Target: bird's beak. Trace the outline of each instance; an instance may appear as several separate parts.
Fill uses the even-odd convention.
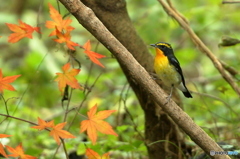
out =
[[[150,46],[156,47],[156,45],[154,44],[150,44]]]

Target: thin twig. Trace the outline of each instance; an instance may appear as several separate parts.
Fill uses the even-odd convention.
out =
[[[176,14],[180,17],[181,17],[182,21],[183,19],[185,23],[189,24],[188,20],[177,10],[173,7],[171,0],[166,0],[171,9],[175,11]]]
[[[66,122],[67,116],[67,115],[69,111],[70,102],[72,97],[73,88],[70,89],[70,94],[68,99],[66,108],[65,112],[64,119],[63,121]]]
[[[67,104],[65,112],[63,121],[65,122],[66,121],[69,110],[69,107],[72,95],[73,90],[71,87],[70,94],[67,100]],[[64,150],[65,154],[67,159],[69,159],[67,152],[67,151],[64,140],[61,138],[60,137],[61,141],[61,142],[58,146],[54,154],[53,155],[52,159],[54,159],[62,143]],[[63,100],[62,103],[62,108],[64,105],[63,104]]]
[[[124,108],[126,112],[130,118],[132,122],[134,130],[137,132],[142,141],[144,141],[145,140],[141,132],[137,129],[137,125],[134,121],[134,119],[132,115],[128,110],[126,102],[127,100],[128,92],[130,87],[129,86],[125,95],[125,97],[122,97],[123,105],[124,103]]]
[[[93,88],[100,77],[102,73],[99,74],[93,83],[90,88],[88,88],[88,84],[90,79],[90,77],[92,73],[93,67],[93,63],[91,62],[90,66],[90,70],[89,70],[87,79],[86,80],[83,92],[84,95],[86,93],[85,97],[84,98],[76,110],[75,108],[76,111],[75,116],[74,115],[73,119],[69,125],[68,129],[66,130],[69,130],[75,119],[79,113],[78,113],[83,105],[85,101],[86,101],[88,96],[92,90],[92,88]],[[97,48],[98,44],[95,49],[96,52]],[[87,93],[86,92],[87,89]]]
[[[222,4],[231,4],[240,3],[240,1],[222,1]]]
[[[232,113],[238,117],[240,115],[235,111],[234,111],[231,105],[230,105],[220,98],[213,95],[207,94],[205,93],[193,92],[191,93],[198,94],[200,96],[208,97],[216,100],[223,103]],[[229,120],[223,117],[218,116],[220,117],[218,118],[221,118],[227,121],[227,122],[231,122]],[[204,99],[200,100],[203,101],[203,100]],[[218,114],[217,112],[216,114]]]
[[[234,77],[236,78],[236,75],[240,74],[239,73],[237,70],[230,66],[225,63],[226,62],[220,61],[222,65],[225,69],[226,70]]]
[[[89,89],[84,98],[80,104],[77,108],[77,111],[74,116],[70,124],[69,125],[68,129],[67,127],[68,132],[71,126],[75,120],[78,114],[79,116],[79,113],[78,113],[82,107],[84,103],[87,99],[87,98],[90,93],[92,89],[95,85],[102,73],[100,73],[97,77],[92,85]]]
[[[0,116],[4,116],[7,117],[21,121],[34,125],[39,125],[35,123],[21,118],[15,117],[10,115],[2,114],[0,112]],[[46,128],[46,130],[47,130],[47,129]]]
[[[90,69],[89,69],[87,78],[85,84],[85,86],[89,86],[88,85],[93,69],[93,65],[94,65],[92,61],[90,64]],[[99,43],[99,41],[95,47],[94,51],[97,52],[97,48]],[[86,89],[89,89],[86,87],[84,87],[84,89],[83,93],[85,93]],[[85,50],[84,47],[83,49]]]
[[[38,11],[37,18],[36,22],[37,20],[37,25],[41,30],[41,27],[39,27],[41,23],[40,22],[40,15],[43,15],[42,10],[43,7],[42,7],[44,3],[44,0],[41,0],[39,6]],[[42,34],[38,34],[38,35],[40,38],[41,39],[42,38]]]
[[[2,99],[3,99],[6,111],[7,115],[9,115],[9,113],[6,100],[5,99],[1,93],[0,95]]]
[[[117,115],[116,119],[117,117],[117,126],[121,125],[120,118],[120,111],[122,103],[121,101],[123,97],[123,93],[127,86],[128,86],[128,82],[126,82],[122,88],[122,90],[121,90],[118,103]]]
[[[57,158],[54,156],[56,156],[59,149],[62,144],[63,146],[64,151],[66,158],[66,159],[70,159],[69,158],[66,147],[64,140],[61,138],[60,137],[61,142],[58,146],[54,154],[53,153],[52,159],[53,159]]]
[[[69,158],[66,147],[65,143],[63,139],[61,139],[62,145],[63,143],[63,147],[66,157],[66,159],[70,159]]]

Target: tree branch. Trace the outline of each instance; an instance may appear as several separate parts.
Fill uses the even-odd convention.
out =
[[[196,125],[190,117],[175,103],[171,99],[167,105],[163,105],[167,102],[167,97],[164,92],[157,84],[149,75],[143,67],[139,64],[125,47],[116,39],[102,23],[95,15],[92,10],[84,5],[81,1],[77,0],[59,0],[75,17],[79,22],[81,24],[99,40],[117,59],[121,64],[129,73],[130,78],[131,78],[148,92],[151,97],[153,101],[162,106],[162,109],[183,129],[190,137],[196,144],[198,144],[208,155],[211,150],[218,151],[223,151],[200,127]],[[215,155],[215,156],[211,158],[230,158],[227,156]]]

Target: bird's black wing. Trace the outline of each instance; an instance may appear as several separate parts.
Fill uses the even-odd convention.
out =
[[[182,91],[185,96],[185,97],[190,98],[192,98],[192,96],[188,90],[185,84],[185,82],[181,67],[180,68],[180,64],[176,57],[173,55],[169,56],[168,55],[168,59],[170,63],[171,64],[175,67],[176,71],[180,74],[182,80],[183,86],[184,86],[186,90],[184,91]]]
[[[174,65],[176,70],[180,75],[184,86],[185,86],[185,82],[181,67],[180,68],[180,64],[176,57],[173,55],[171,56],[169,56],[168,59],[171,65],[172,63],[173,67]]]

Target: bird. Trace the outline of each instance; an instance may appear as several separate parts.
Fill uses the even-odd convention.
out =
[[[155,48],[156,54],[154,61],[154,69],[158,78],[162,80],[163,84],[170,88],[171,86],[170,96],[169,94],[168,100],[171,98],[172,94],[173,88],[177,88],[180,90],[181,90],[185,97],[190,98],[192,98],[192,96],[185,84],[185,82],[182,70],[180,66],[180,64],[176,57],[175,58],[174,52],[170,44],[165,42],[159,42],[155,44],[149,44]]]

